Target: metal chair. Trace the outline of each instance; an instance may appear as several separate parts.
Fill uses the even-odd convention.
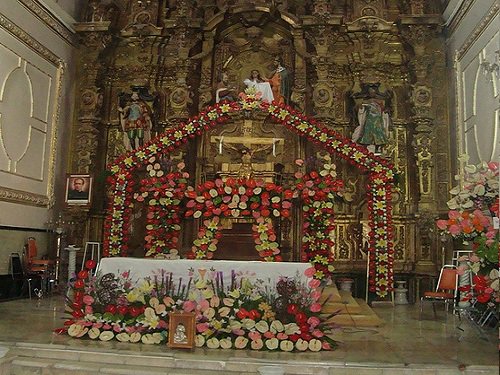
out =
[[[21,258],[19,253],[10,253],[10,272],[12,279],[14,283],[22,281],[20,292],[20,296],[23,296],[26,285],[28,288],[28,295],[31,300],[32,294],[32,285],[33,277],[30,275],[26,275],[23,268]]]
[[[436,289],[436,291],[426,291],[420,300],[419,320],[421,320],[421,316],[423,311],[423,302],[432,302],[434,315],[434,319],[437,317],[435,305],[436,302],[444,302],[446,311],[448,311],[449,302],[453,302],[453,307],[455,308],[456,299],[458,290],[458,278],[457,267],[453,265],[444,265],[441,269]]]

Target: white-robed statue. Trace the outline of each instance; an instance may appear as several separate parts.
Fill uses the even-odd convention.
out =
[[[257,93],[261,93],[261,97],[262,101],[269,102],[269,103],[273,101],[274,97],[270,83],[262,79],[258,70],[252,70],[251,73],[250,78],[248,78],[243,81],[248,88],[254,87]]]

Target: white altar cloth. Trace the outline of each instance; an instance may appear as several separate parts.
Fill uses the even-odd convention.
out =
[[[206,270],[208,274],[212,271],[218,272],[222,272],[223,280],[225,285],[230,285],[232,274],[241,277],[260,279],[266,282],[274,283],[282,277],[293,278],[307,284],[311,279],[305,276],[304,271],[312,266],[308,263],[282,262],[238,261],[212,260],[190,260],[184,259],[172,260],[141,258],[113,257],[102,258],[97,269],[102,275],[108,273],[113,273],[117,275],[124,272],[130,271],[130,279],[136,280],[157,275],[163,270],[169,273],[171,272],[173,280],[177,282],[181,277],[184,282],[188,279],[190,274],[197,276],[200,270]]]

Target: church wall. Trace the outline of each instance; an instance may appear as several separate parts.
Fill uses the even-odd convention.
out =
[[[37,240],[39,257],[55,249],[49,249],[47,245],[50,241],[46,223],[60,210],[66,175],[65,161],[62,156],[68,152],[68,141],[72,111],[73,54],[75,47],[74,33],[71,28],[72,18],[57,5],[52,13],[46,9],[55,2],[40,3],[36,1],[0,1],[0,88],[0,244],[0,274],[7,274],[10,252],[20,252],[28,237],[33,235]]]
[[[449,31],[448,48],[449,65],[453,66],[450,97],[455,99],[450,107],[452,111],[451,117],[456,125],[456,155],[466,154],[470,156],[470,163],[474,164],[480,161],[500,160],[500,142],[499,125],[500,107],[498,82],[500,75],[498,66],[500,59],[500,34],[498,26],[500,22],[500,5],[498,1],[491,0],[450,2],[444,16],[448,16]],[[490,70],[496,64],[496,73]]]

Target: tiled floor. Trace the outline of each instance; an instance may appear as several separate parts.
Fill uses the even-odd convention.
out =
[[[430,305],[425,312],[422,321],[418,320],[417,306],[375,307],[374,311],[385,321],[385,325],[378,328],[346,328],[333,336],[341,342],[336,351],[316,353],[277,353],[246,351],[197,349],[190,352],[169,350],[164,346],[155,346],[75,339],[65,335],[52,334],[52,329],[63,326],[64,316],[63,297],[53,297],[52,299],[34,300],[19,300],[0,303],[0,345],[12,347],[9,356],[44,357],[43,361],[87,361],[101,364],[93,373],[89,363],[82,374],[103,373],[102,363],[117,363],[121,366],[127,363],[123,358],[136,358],[139,354],[150,365],[155,361],[174,364],[180,361],[187,372],[162,372],[170,374],[209,374],[213,373],[244,374],[255,374],[257,367],[266,364],[282,364],[286,369],[286,374],[401,374],[405,373],[428,374],[498,374],[498,342],[495,330],[490,330],[486,335],[482,335],[466,322],[462,326],[465,330],[462,340],[457,340],[462,332],[456,328],[460,321],[454,315],[438,310],[438,319],[434,321]],[[66,370],[47,372],[25,372],[45,374],[74,374]],[[12,374],[23,374],[19,365],[11,368]],[[187,363],[193,363],[193,370],[186,370]],[[115,373],[122,373],[115,366]],[[237,370],[229,370],[233,365]]]

